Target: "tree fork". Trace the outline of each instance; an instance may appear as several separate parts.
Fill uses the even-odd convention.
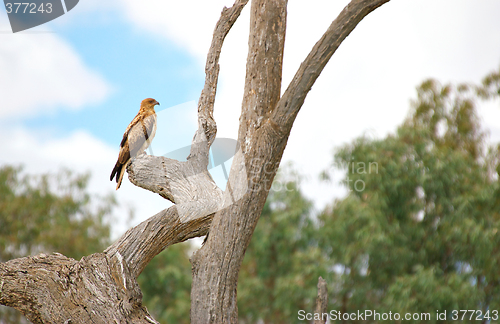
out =
[[[224,194],[225,208],[214,215],[207,242],[191,259],[193,267],[193,279],[191,295],[191,323],[234,323],[238,322],[237,299],[237,283],[240,266],[265,202],[270,187],[276,173],[294,121],[302,105],[307,94],[330,58],[342,42],[365,16],[389,0],[353,0],[340,14],[317,43],[299,69],[283,96],[280,99],[282,64],[286,24],[286,0],[252,0],[249,43],[244,95],[238,137],[238,141],[242,149],[234,157],[228,183],[232,196],[242,196],[240,200],[227,204],[231,199],[227,189]]]

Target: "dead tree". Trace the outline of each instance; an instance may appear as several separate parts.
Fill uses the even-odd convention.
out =
[[[205,245],[192,256],[191,323],[237,323],[238,316],[236,292],[239,269],[278,167],[294,121],[308,93],[330,58],[342,42],[365,16],[390,0],[352,0],[335,19],[304,60],[284,93],[280,96],[287,9],[287,0],[253,0],[251,4],[250,32],[244,94],[238,137],[238,148],[233,160],[226,191],[219,189],[207,171],[209,149],[216,136],[216,123],[213,117],[213,110],[219,70],[218,62],[223,41],[248,0],[237,0],[231,8],[224,8],[215,29],[205,68],[206,80],[198,104],[198,130],[194,136],[189,157],[185,163],[158,156],[140,155],[127,166],[129,178],[135,185],[154,192],[175,204],[128,231],[102,253],[94,254],[77,261],[58,254],[20,258],[0,264],[0,303],[18,309],[33,323],[157,323],[142,304],[142,294],[135,280],[152,258],[170,245],[210,233]]]

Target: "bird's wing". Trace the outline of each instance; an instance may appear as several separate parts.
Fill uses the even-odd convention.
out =
[[[125,163],[129,158],[134,157],[140,152],[148,147],[154,135],[156,124],[156,115],[152,114],[146,116],[142,115],[135,118],[134,119],[127,129],[122,140],[119,158],[120,163]]]

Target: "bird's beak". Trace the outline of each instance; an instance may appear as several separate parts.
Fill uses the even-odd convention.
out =
[[[156,103],[157,105],[161,105],[160,104],[157,100]]]

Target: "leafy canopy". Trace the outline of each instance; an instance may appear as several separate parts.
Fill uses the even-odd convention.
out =
[[[332,308],[352,312],[368,309],[384,312],[429,312],[432,316],[432,322],[436,322],[436,311],[468,309],[478,309],[485,313],[489,310],[500,310],[500,276],[498,270],[500,262],[500,188],[498,180],[500,171],[499,147],[488,147],[481,129],[476,106],[478,100],[496,98],[500,95],[500,75],[496,72],[489,75],[481,86],[463,84],[458,86],[442,85],[434,80],[425,81],[417,89],[418,97],[409,116],[394,135],[378,140],[361,137],[337,151],[334,164],[347,170],[344,182],[348,186],[349,195],[321,214],[321,245],[331,261],[338,262],[340,273],[340,287],[331,300]],[[373,167],[370,172],[366,167],[371,163]]]

